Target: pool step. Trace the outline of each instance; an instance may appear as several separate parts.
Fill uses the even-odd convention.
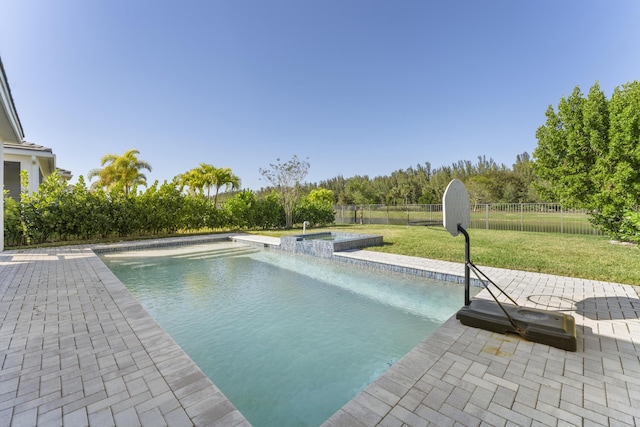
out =
[[[201,251],[177,255],[176,255],[171,258],[182,259],[198,260],[207,259],[223,258],[228,257],[239,256],[258,252],[259,249],[251,247],[243,247],[241,248],[229,248],[217,250],[211,250]]]
[[[171,259],[202,260],[240,256],[255,253],[260,251],[260,249],[249,246],[233,247],[227,247],[219,249],[205,249],[193,252],[185,253],[181,253],[173,255],[163,255],[163,256]],[[152,267],[162,265],[162,262],[153,262],[148,258],[137,260],[133,259],[120,262],[116,261],[113,264],[127,266],[134,269]]]

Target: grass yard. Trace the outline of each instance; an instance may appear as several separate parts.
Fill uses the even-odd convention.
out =
[[[640,285],[640,251],[637,246],[611,244],[607,237],[601,236],[511,231],[470,229],[469,232],[471,240],[471,258],[478,266],[488,266],[621,283],[636,285]],[[326,228],[314,228],[307,232],[336,231],[383,235],[385,244],[381,247],[368,250],[458,262],[464,262],[464,237],[460,235],[454,238],[442,227],[432,227],[381,225],[336,225]],[[258,231],[254,233],[279,237],[288,234],[301,234],[301,229],[285,231]]]

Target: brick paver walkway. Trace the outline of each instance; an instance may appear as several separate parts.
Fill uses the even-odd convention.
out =
[[[502,269],[482,268],[485,273],[502,287],[521,305],[570,313],[577,319],[578,352],[573,353],[522,340],[517,336],[499,334],[464,326],[453,317],[326,422],[324,427],[374,425],[395,426],[640,426],[640,288],[632,286]],[[463,275],[463,265],[363,251],[355,254],[340,254],[344,257],[356,257],[374,262],[428,269],[445,273]],[[491,298],[484,290],[478,297]]]
[[[0,426],[77,426],[248,425],[247,421],[156,323],[89,248],[71,247],[0,252]],[[457,425],[526,426],[603,425],[640,426],[640,299],[637,287],[538,274],[488,268],[483,270],[522,304],[539,308],[560,309],[575,315],[578,327],[578,352],[571,353],[512,337],[463,326],[452,318],[326,422],[326,427],[374,425],[389,426]],[[355,251],[340,256],[453,274],[462,274],[462,265],[365,251]],[[259,245],[275,245],[274,239],[256,239]]]
[[[222,426],[249,425],[244,418],[167,334],[156,323],[90,249],[76,248],[57,248],[1,253],[0,259],[0,426],[154,426]]]

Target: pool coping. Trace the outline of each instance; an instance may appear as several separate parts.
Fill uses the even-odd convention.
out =
[[[158,425],[250,425],[246,420],[102,263],[94,251],[109,250],[109,245],[98,245],[0,252],[0,304],[2,319],[0,326],[0,425],[33,424]],[[579,352],[571,353],[507,336],[463,326],[453,317],[324,423],[325,427],[373,425],[536,425],[640,424],[640,362],[640,310],[638,289],[633,286],[498,269],[482,269],[521,303],[531,305],[531,295],[548,295],[547,309],[566,299],[579,302],[594,299],[593,303],[562,308],[576,317]],[[347,262],[357,262],[431,271],[459,277],[463,265],[368,251],[336,253],[335,258]],[[157,240],[162,246],[230,239],[263,247],[277,245],[278,238],[233,234]],[[146,241],[110,245],[141,248],[154,242]],[[544,308],[537,299],[534,306]]]

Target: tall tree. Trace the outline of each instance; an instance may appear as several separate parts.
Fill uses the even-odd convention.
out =
[[[606,121],[607,113],[606,99],[597,82],[591,89],[586,100],[579,87],[575,88],[571,96],[560,100],[557,113],[550,104],[546,113],[547,119],[545,125],[539,127],[536,133],[538,145],[533,154],[535,159],[534,170],[542,182],[538,189],[546,197],[570,207],[591,207],[596,184],[593,172],[596,161],[596,147],[602,147],[605,141],[595,141],[596,135],[606,138],[607,131],[601,128],[600,122]]]
[[[356,174],[356,176],[348,180],[345,191],[345,200],[348,204],[363,205],[380,203],[374,192],[375,189],[371,181],[367,175],[361,176]]]
[[[98,180],[91,186],[94,188],[104,188],[111,189],[117,185],[121,184],[127,195],[133,186],[141,185],[147,186],[146,176],[140,172],[143,168],[149,171],[153,170],[148,162],[138,159],[139,151],[135,149],[126,150],[123,155],[111,154],[107,154],[101,158],[101,168],[92,169],[87,175],[89,180],[98,176]]]
[[[569,98],[561,98],[557,113],[551,105],[547,110],[547,122],[537,130],[538,145],[534,152],[534,171],[543,183],[539,187],[542,192],[565,205],[592,209],[594,222],[609,234],[616,235],[626,211],[636,209],[640,204],[640,84],[635,81],[616,88],[608,102],[597,81],[585,99],[577,86]]]
[[[228,190],[229,189],[239,189],[241,184],[240,178],[233,174],[231,168],[216,168],[213,174],[213,179],[211,184],[215,189],[214,204],[216,204],[220,188],[224,187]]]
[[[217,169],[212,165],[204,163],[200,163],[199,167],[195,169],[194,174],[199,176],[200,182],[202,183],[203,187],[207,189],[207,199],[211,198],[210,197],[210,193],[211,189],[214,185],[216,179],[216,175]]]
[[[514,201],[526,203],[533,203],[541,201],[541,199],[536,191],[535,184],[537,178],[533,170],[533,162],[529,153],[524,151],[522,154],[518,154],[515,162],[512,167],[512,173],[516,181],[520,183],[520,188],[515,188]]]
[[[286,228],[292,228],[293,224],[293,211],[296,204],[299,200],[301,196],[301,183],[306,176],[310,166],[307,161],[298,159],[297,155],[294,155],[292,159],[284,163],[277,159],[277,163],[269,165],[267,169],[260,168],[259,172],[274,188],[278,195],[285,212],[285,224]]]
[[[205,184],[202,176],[199,172],[198,168],[195,168],[178,175],[174,179],[179,188],[182,193],[185,187],[188,187],[188,194],[195,197],[197,193],[203,194],[203,191]]]
[[[617,232],[621,223],[630,211],[637,211],[640,204],[640,83],[633,81],[615,89],[608,104],[608,119],[598,124],[604,127],[608,124],[608,143],[601,142],[599,135],[595,138],[597,143],[596,147],[598,155],[594,172],[598,185],[598,190],[593,198],[594,204],[598,209],[595,216],[596,222],[604,228]],[[635,223],[636,232],[640,237],[640,223]]]
[[[189,187],[189,193],[194,195],[198,192],[204,195],[204,188],[208,189],[206,197],[210,198],[211,189],[215,188],[214,201],[216,205],[220,188],[224,187],[228,188],[239,189],[241,182],[240,178],[233,174],[231,168],[217,168],[212,165],[204,163],[200,163],[199,167],[194,168],[175,177],[176,183],[180,186],[181,192],[185,187]]]

